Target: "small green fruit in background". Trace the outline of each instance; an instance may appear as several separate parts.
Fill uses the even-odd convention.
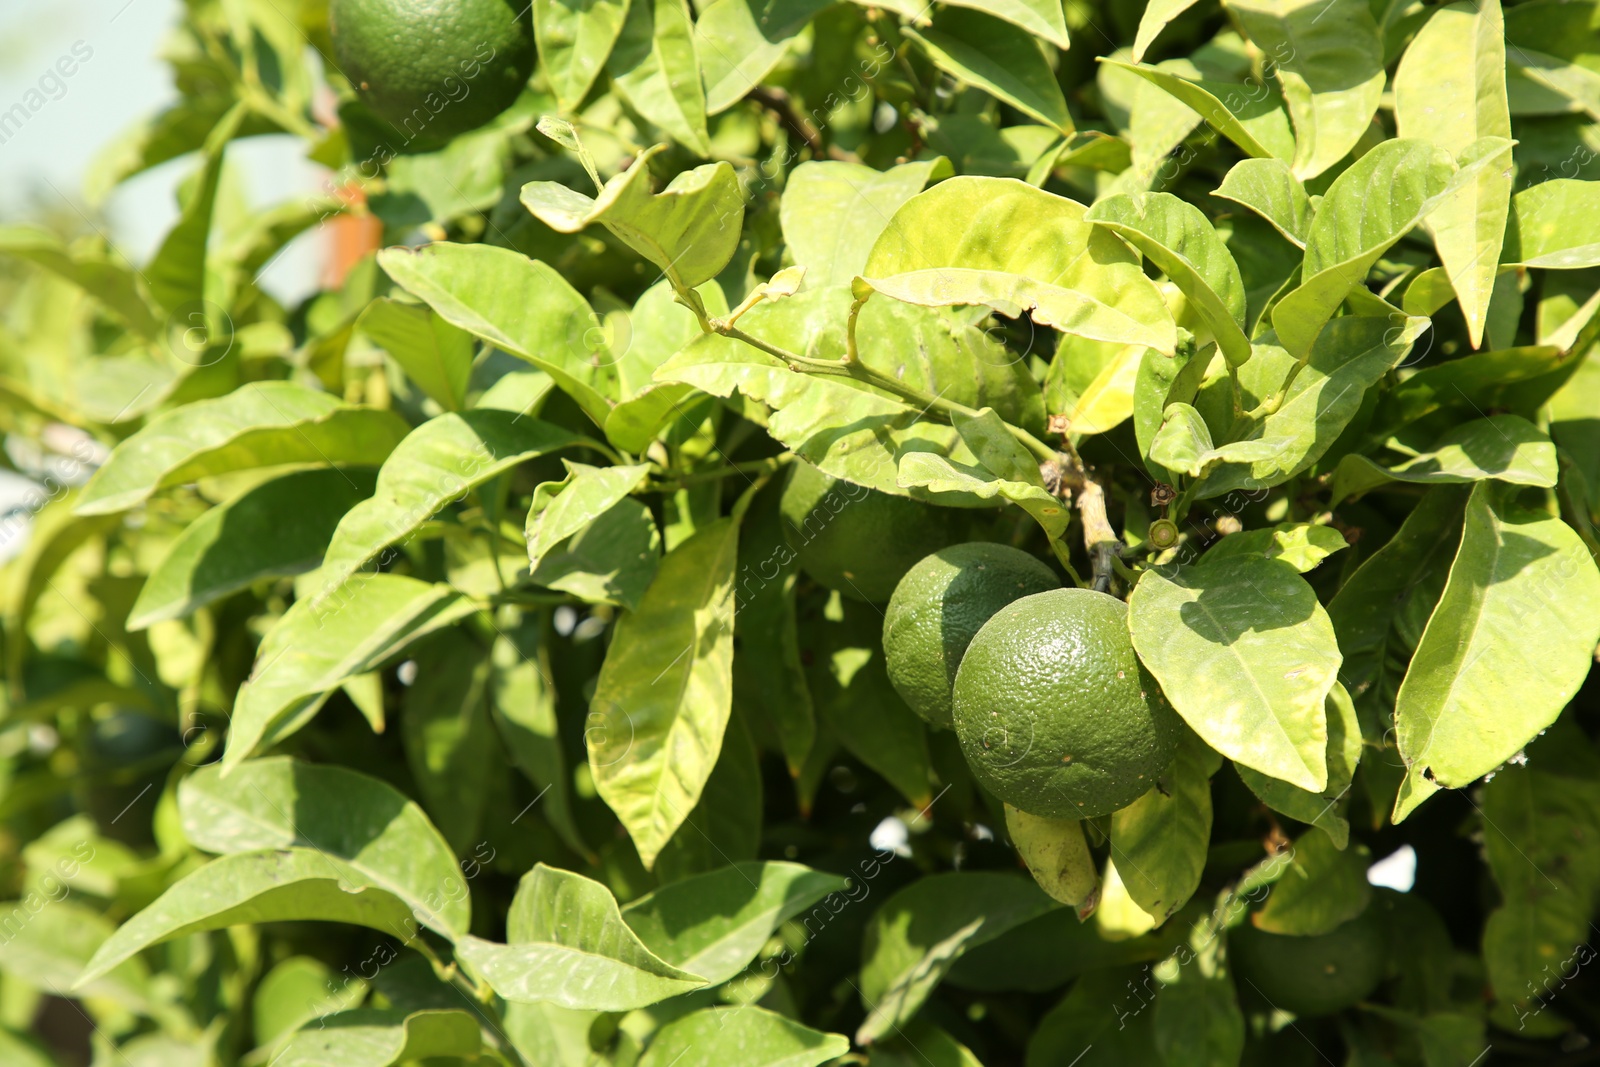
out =
[[[1229,958],[1242,988],[1266,999],[1273,1007],[1302,1016],[1325,1016],[1352,1006],[1371,994],[1384,975],[1387,957],[1387,926],[1381,909],[1369,905],[1359,916],[1320,936],[1294,936],[1268,933],[1246,923],[1229,932]]]
[[[1050,568],[1032,555],[1009,546],[985,542],[973,542],[947,547],[920,560],[901,580],[889,602],[882,633],[889,679],[906,703],[931,725],[952,727],[952,690],[960,662],[974,635],[997,611],[1021,597],[1060,588],[1060,581]]]
[[[787,540],[796,550],[800,566],[810,578],[853,599],[876,603],[887,602],[902,578],[920,559],[956,541],[960,519],[949,510],[835,479],[807,463],[796,462],[780,504]]]
[[[413,147],[437,147],[492,120],[518,98],[533,71],[536,55],[528,5],[512,0],[330,0],[329,20],[338,66],[373,112],[394,127],[394,138]]]
[[[1180,721],[1135,655],[1127,627],[1127,605],[1108,594],[1073,588],[1039,593],[1019,599],[998,611],[972,640],[958,670],[953,695],[954,720],[961,747],[979,782],[1002,800],[1028,814],[1058,818],[1087,818],[1111,813],[1133,802],[1151,788],[1173,758],[1180,738]]]

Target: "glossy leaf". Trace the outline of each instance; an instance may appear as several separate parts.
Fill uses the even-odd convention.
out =
[[[1553,269],[1578,269],[1600,264],[1600,226],[1596,209],[1600,206],[1600,183],[1558,178],[1526,188],[1514,196],[1502,256],[1502,264]]]
[[[342,861],[310,847],[281,849],[240,853],[216,859],[186,875],[121,926],[96,952],[73,988],[83,988],[146,948],[180,936],[242,924],[317,920],[361,925],[404,940],[415,935],[411,907]]]
[[[336,528],[317,577],[323,591],[335,589],[389,546],[409,539],[423,524],[455,500],[528,459],[582,443],[585,439],[552,424],[497,409],[445,413],[420,425],[397,446],[378,473],[375,494],[350,509]]]
[[[589,603],[612,604],[636,610],[657,571],[662,551],[662,538],[648,506],[639,500],[624,499],[595,518],[592,522],[540,559],[529,578],[535,584],[570,593]]]
[[[1133,901],[1159,923],[1173,916],[1193,895],[1199,886],[1211,833],[1212,813],[1210,778],[1221,762],[1204,744],[1188,736],[1173,763],[1151,790],[1132,804],[1114,813],[1111,819],[1110,854]]]
[[[1053,901],[1028,879],[999,873],[973,872],[936,874],[919,879],[890,897],[871,919],[863,939],[860,993],[869,1013],[856,1034],[857,1043],[869,1043],[909,1021],[962,954],[1056,907]]]
[[[160,335],[162,323],[140,290],[137,272],[105,255],[70,249],[54,234],[42,228],[29,225],[7,225],[0,228],[0,253],[26,260],[69,282],[91,295],[141,337],[153,340]]]
[[[905,32],[919,42],[936,65],[959,80],[975,86],[1068,136],[1075,128],[1063,94],[1052,69],[1031,34],[975,8],[951,6],[937,10],[927,28],[907,27]]]
[[[1050,538],[1059,538],[1070,523],[1071,514],[1062,501],[1038,484],[999,478],[984,467],[962,467],[935,453],[911,451],[902,455],[896,480],[902,487],[926,489],[937,500],[941,494],[962,493],[986,500],[1002,500],[1017,504],[1037,520]]]
[[[616,90],[648,120],[685,147],[705,157],[711,149],[706,128],[707,104],[696,53],[694,27],[686,0],[631,0],[627,15],[606,66]]]
[[[826,915],[855,901],[845,893],[852,888],[847,880],[792,863],[751,861],[737,864],[669,884],[623,908],[622,918],[645,945],[661,959],[716,984],[734,979],[753,961],[779,925],[828,898]]]
[[[1513,181],[1510,139],[1513,134],[1506,88],[1506,51],[1503,19],[1498,0],[1481,3],[1456,3],[1435,12],[1407,48],[1394,77],[1395,114],[1399,137],[1423,139],[1451,153],[1463,165],[1475,154],[1491,153],[1495,160],[1439,204],[1426,220],[1466,320],[1474,348],[1481,344],[1508,215]],[[1439,107],[1441,100],[1461,100],[1465,105]]]
[[[1169,577],[1155,570],[1145,573],[1129,599],[1129,621],[1135,648],[1173,706],[1200,738],[1229,759],[1318,793],[1327,784],[1325,699],[1336,680],[1341,658],[1329,618],[1308,584],[1284,561],[1244,557],[1182,570]]]
[[[1305,249],[1315,213],[1302,183],[1282,160],[1248,159],[1235,164],[1228,172],[1221,185],[1212,195],[1241,204],[1258,214],[1294,245]]]
[[[5,940],[0,945],[0,971],[8,980],[58,996],[65,996],[93,955],[114,932],[114,925],[90,906],[66,897],[58,881],[19,900],[0,904],[5,914]],[[159,1015],[152,1002],[149,973],[142,960],[135,958],[126,960],[81,988],[80,995],[112,1004],[143,1015]]]
[[[1386,251],[1424,218],[1452,184],[1453,165],[1445,151],[1422,141],[1389,140],[1368,153],[1341,174],[1328,189],[1308,232],[1301,285],[1279,301],[1270,315],[1280,343],[1295,357],[1303,360],[1326,323],[1377,260]]]
[[[629,8],[629,0],[533,0],[532,18],[541,66],[563,112],[575,112],[602,69],[621,31]]]
[[[186,616],[263,578],[294,576],[317,567],[342,515],[373,492],[375,474],[369,470],[322,469],[292,473],[267,482],[207,512],[187,526],[144,583],[125,624],[130,631],[143,629],[157,622]]]
[[[76,509],[81,515],[108,514],[138,506],[160,489],[230,472],[289,465],[371,465],[389,454],[407,432],[405,422],[391,412],[345,404],[333,396],[284,381],[250,383],[221,398],[196,402],[155,417],[142,429],[121,443],[81,492]]]
[[[551,267],[511,251],[482,244],[466,245],[440,242],[419,249],[389,248],[379,253],[378,262],[393,280],[433,308],[444,319],[547,373],[601,427],[610,412],[615,373],[600,332],[594,329],[595,314],[584,299]]]
[[[1253,926],[1272,933],[1294,936],[1318,936],[1330,933],[1342,924],[1361,914],[1369,905],[1372,893],[1365,874],[1371,859],[1364,845],[1342,851],[1324,834],[1307,834],[1294,841],[1289,862],[1276,879],[1263,905],[1250,916]]]
[[[1302,573],[1311,571],[1330,555],[1347,547],[1347,542],[1336,528],[1307,523],[1283,523],[1276,526],[1228,535],[1210,547],[1201,560],[1208,564],[1230,558],[1247,556],[1252,558],[1283,559]]]
[[[738,518],[726,518],[707,526],[666,556],[637,609],[619,621],[591,702],[591,726],[587,732],[590,766],[599,793],[626,826],[647,867],[696,804],[717,757],[730,712],[733,645],[733,587],[738,541]]]
[[[1576,533],[1561,520],[1515,507],[1492,482],[1479,482],[1469,499],[1461,542],[1443,594],[1422,635],[1397,698],[1395,716],[1399,749],[1409,771],[1394,812],[1398,822],[1438,788],[1461,788],[1498,766],[1554,721],[1587,674],[1600,633],[1600,572]]]
[[[1136,63],[1142,61],[1143,55],[1165,27],[1185,11],[1194,5],[1195,0],[1150,0],[1141,16],[1133,49],[1133,58]]]
[[[307,763],[285,757],[270,757],[246,762],[225,778],[214,764],[194,771],[178,787],[178,812],[185,838],[197,848],[224,855],[303,847],[332,857],[410,906],[419,921],[449,937],[465,933],[470,921],[470,902],[452,850],[419,806],[387,783],[343,767]]]
[[[474,605],[448,586],[390,574],[360,575],[320,596],[299,600],[273,625],[261,642],[252,676],[242,685],[236,698],[223,765],[229,771],[260,749],[271,746],[295,731],[316,714],[333,690],[349,679],[380,666],[415,639],[455,622],[476,609]]]
[[[1366,392],[1407,356],[1418,336],[1429,326],[1428,320],[1412,317],[1399,324],[1378,316],[1348,316],[1330,321],[1314,344],[1305,366],[1294,377],[1279,404],[1274,393],[1263,399],[1279,405],[1240,440],[1224,447],[1233,448],[1246,443],[1259,446],[1271,457],[1235,464],[1225,462],[1212,472],[1200,491],[1203,497],[1215,497],[1236,489],[1279,485],[1319,460],[1358,412]],[[1269,356],[1259,344],[1251,366],[1268,364]],[[1280,358],[1288,355],[1278,348]]]
[[[784,239],[796,264],[806,267],[805,284],[810,287],[847,283],[865,270],[873,246],[898,209],[929,182],[950,175],[949,163],[940,159],[901,164],[883,172],[857,163],[834,161],[808,161],[796,167],[786,182],[780,208]],[[740,4],[746,0],[723,0]]]
[[[932,306],[979,303],[1014,317],[1026,312],[1038,323],[1090,339],[1141,344],[1171,353],[1176,343],[1175,326],[1160,294],[1139,269],[1137,256],[1115,237],[1085,220],[1083,206],[1014,180],[962,176],[944,182],[904,203],[875,245],[865,270],[872,288],[895,299]]]
[[[1227,7],[1236,14],[1247,36],[1268,58],[1281,86],[1295,129],[1294,173],[1304,181],[1328,170],[1354,148],[1376,112],[1385,82],[1382,40],[1366,0],[1227,0]]]
[[[458,411],[463,408],[472,368],[475,347],[470,333],[446,321],[427,308],[380,298],[370,304],[356,320],[355,328],[385,350],[421,389],[447,411]]]
[[[1005,803],[1004,808],[1006,831],[1021,860],[1040,888],[1053,900],[1074,907],[1081,920],[1096,909],[1100,893],[1100,879],[1080,820],[1035,816]]]
[[[743,218],[743,201],[733,167],[724,161],[680,173],[658,193],[651,190],[650,161],[666,147],[660,145],[640,155],[628,170],[611,179],[595,199],[555,182],[530,182],[522,188],[521,202],[542,222],[561,233],[575,233],[598,222],[663,272],[677,287],[692,288],[710,280],[725,267],[738,245]]]
[[[527,521],[527,540],[531,565],[536,569],[541,559],[563,541],[582,530],[621,501],[642,484],[648,471],[648,464],[602,468],[566,461],[568,476],[560,482],[544,483],[535,489]]]
[[[314,1026],[295,1032],[270,1061],[277,1067],[314,1067],[334,1063],[355,1067],[388,1067],[429,1057],[476,1057],[482,1045],[479,1019],[465,1010],[428,1010],[409,1013],[394,1010],[359,1009],[322,1016]]]
[[[737,1063],[744,1067],[811,1067],[830,1062],[849,1051],[850,1043],[844,1035],[823,1033],[804,1026],[777,1013],[757,1006],[706,1007],[670,1022],[654,1035],[638,1067],[669,1067],[691,1054],[708,1063]]]
[[[1558,477],[1556,448],[1547,435],[1517,415],[1499,415],[1462,424],[1447,432],[1429,451],[1420,453],[1393,467],[1384,467],[1359,454],[1345,457],[1334,474],[1333,501],[1356,496],[1391,481],[1411,483],[1459,483],[1490,479],[1519,485],[1554,486]]]
[[[508,945],[467,937],[458,942],[456,952],[508,1002],[545,1001],[569,1009],[627,1012],[707,985],[704,980],[658,959],[632,932],[620,915],[615,899],[603,885],[577,874],[538,864],[521,879],[507,922]]]
[[[1236,263],[1202,211],[1171,194],[1155,193],[1134,196],[1120,195],[1099,200],[1084,217],[1112,231],[1138,249],[1182,291],[1212,333],[1228,362],[1236,366],[1249,360],[1252,348],[1243,330],[1245,318],[1245,289]]]
[[[784,0],[778,3],[754,3],[750,0],[715,0],[700,7],[695,24],[695,47],[706,88],[706,111],[713,116],[733,106],[769,75],[787,52],[792,41],[807,27],[813,16],[828,6],[829,0]]]
[[[1215,446],[1204,418],[1191,404],[1177,403],[1168,406],[1161,426],[1150,443],[1150,459],[1168,470],[1185,473],[1194,478],[1204,478],[1215,468],[1224,463],[1252,464],[1259,461],[1271,461],[1282,456],[1281,446],[1270,441],[1248,440]]]
[[[1127,63],[1111,58],[1102,58],[1102,62],[1126,70],[1166,93],[1235,144],[1250,157],[1286,161],[1293,156],[1295,145],[1288,118],[1279,98],[1261,87],[1185,77],[1170,62],[1154,66]],[[1142,89],[1135,99],[1136,111],[1145,93]]]
[[[1337,849],[1345,849],[1349,840],[1349,823],[1339,809],[1340,802],[1348,792],[1362,751],[1362,735],[1353,702],[1342,684],[1336,682],[1327,699],[1328,748],[1327,755],[1329,775],[1327,785],[1320,793],[1308,791],[1241,765],[1235,766],[1240,778],[1261,801],[1273,810],[1323,830]],[[1337,632],[1337,617],[1330,609],[1330,616],[1335,619]],[[1352,652],[1344,648],[1347,657]]]
[[[177,315],[199,306],[206,296],[207,252],[226,147],[239,130],[248,109],[242,104],[238,104],[225,113],[208,135],[202,148],[199,168],[191,182],[177,219],[141,273],[155,301],[170,313]]]

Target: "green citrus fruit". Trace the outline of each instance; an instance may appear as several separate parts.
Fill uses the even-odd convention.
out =
[[[983,542],[970,542],[939,550],[914,565],[896,587],[887,608],[883,630],[883,644],[889,678],[905,702],[932,725],[952,727],[951,693],[959,664],[972,638],[994,613],[1021,597],[1061,587],[1055,573],[1037,558],[1010,546]]]
[[[995,613],[971,641],[959,666],[953,692],[953,717],[961,747],[978,780],[1000,799],[1029,814],[1054,818],[1084,818],[1108,814],[1133,802],[1150,789],[1174,757],[1181,723],[1133,651],[1123,602],[1104,593],[1074,588],[1037,593],[1015,601]]]
[[[802,569],[817,582],[855,599],[881,604],[890,598],[897,584],[916,562],[956,540],[956,521],[947,510],[902,497],[893,496],[829,477],[812,465],[797,462],[779,503],[786,534]]]
[[[415,147],[436,146],[488,122],[518,98],[535,65],[535,50],[528,6],[518,0],[330,0],[329,20],[338,66],[371,109],[395,128],[395,136]]]
[[[1371,994],[1385,974],[1387,951],[1387,926],[1381,909],[1370,906],[1360,915],[1321,936],[1291,936],[1264,932],[1247,923],[1229,931],[1229,958],[1243,988],[1253,988],[1274,1007],[1302,1016],[1328,1015],[1349,1008]]]

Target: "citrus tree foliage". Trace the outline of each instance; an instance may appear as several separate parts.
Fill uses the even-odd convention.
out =
[[[0,726],[0,1059],[7,1063],[660,1065],[1576,1063],[1600,1036],[1590,925],[1600,901],[1600,763],[1590,671],[1600,633],[1600,59],[1596,4],[1327,0],[824,2],[809,0],[533,0],[538,62],[514,103],[472,130],[456,121],[474,78],[512,69],[480,56],[400,123],[371,111],[344,74],[321,0],[187,4],[169,50],[181,97],[109,149],[86,178],[90,200],[168,160],[190,159],[178,220],[150,259],[132,263],[98,237],[4,228],[0,387],[9,463],[41,483],[5,521],[5,714]],[[920,539],[1001,542],[1126,603],[1127,640],[1183,731],[1172,763],[1132,805],[1084,822],[1005,804],[979,787],[954,733],[911,712],[883,665],[884,562]],[[291,135],[333,175],[324,195],[248,211],[233,148],[264,134]],[[261,270],[304,233],[359,244],[355,265],[295,307],[261,288]],[[805,466],[837,479],[797,521],[782,492]]]

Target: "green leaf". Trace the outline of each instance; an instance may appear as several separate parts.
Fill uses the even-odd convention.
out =
[[[1075,129],[1056,75],[1031,34],[977,9],[951,6],[936,10],[928,27],[905,26],[904,33],[920,43],[935,65],[961,81],[979,88],[1068,136]]]
[[[1362,749],[1362,734],[1354,706],[1343,685],[1336,682],[1327,699],[1328,746],[1327,757],[1329,775],[1326,787],[1319,793],[1309,791],[1241,765],[1235,768],[1247,787],[1269,808],[1324,831],[1336,848],[1343,849],[1349,844],[1349,823],[1337,808],[1340,801],[1349,790]],[[1330,614],[1337,627],[1338,617],[1330,606]],[[1352,651],[1342,646],[1342,650],[1348,658]]]
[[[336,397],[285,381],[249,383],[222,397],[196,402],[158,415],[139,431],[119,444],[82,491],[76,510],[81,515],[110,514],[138,506],[160,489],[224,473],[296,464],[335,465],[370,465],[382,461],[406,434],[406,423],[392,412],[345,404]]]
[[[652,869],[659,884],[668,884],[725,867],[730,864],[755,859],[761,846],[764,786],[757,748],[741,716],[731,715],[716,761],[697,803],[663,847]]]
[[[640,115],[687,148],[703,157],[711,153],[706,126],[707,102],[695,45],[694,27],[686,0],[633,0],[606,66],[616,90]]]
[[[1221,185],[1212,195],[1241,204],[1263,218],[1288,240],[1301,249],[1305,249],[1315,213],[1302,183],[1282,160],[1262,159],[1247,159],[1235,164],[1226,175]]]
[[[699,1062],[737,1064],[741,1067],[811,1067],[830,1062],[849,1051],[850,1041],[843,1035],[819,1032],[756,1005],[703,1008],[670,1022],[655,1034],[638,1067],[671,1067],[692,1052]]]
[[[1243,329],[1245,318],[1245,291],[1237,264],[1201,210],[1169,193],[1112,196],[1098,201],[1083,217],[1110,230],[1137,248],[1178,287],[1217,340],[1218,346],[1230,364],[1236,367],[1249,359],[1252,349]]]
[[[1026,1067],[1052,1067],[1077,1061],[1072,1067],[1118,1067],[1125,1064],[1152,1064],[1164,1062],[1154,1043],[1154,1012],[1145,1013],[1146,1000],[1132,992],[1149,979],[1149,968],[1117,967],[1091,971],[1079,979],[1065,997],[1040,1020],[1028,1042]]]
[[[1210,778],[1220,764],[1214,753],[1192,737],[1186,737],[1175,760],[1156,785],[1140,799],[1112,815],[1110,834],[1111,855],[1131,899],[1159,923],[1166,921],[1188,902],[1199,886],[1211,835],[1212,813]]]
[[[705,986],[706,981],[656,957],[625,923],[609,890],[599,883],[572,872],[552,868],[540,863],[522,877],[507,920],[508,945],[467,937],[458,942],[457,953],[506,1000],[517,1002],[544,1001],[566,1008],[601,1011],[629,1011]]]
[[[227,855],[300,847],[333,857],[365,880],[409,905],[419,921],[450,938],[466,933],[470,922],[470,900],[452,850],[419,806],[387,783],[341,766],[311,764],[285,757],[269,757],[246,762],[225,778],[215,764],[199,768],[178,785],[178,814],[184,835],[197,849]]]
[[[1100,896],[1100,879],[1081,820],[1031,815],[1005,803],[1004,812],[1006,831],[1021,860],[1041,889],[1054,900],[1074,907],[1081,919],[1097,908]]]
[[[529,578],[534,584],[570,593],[589,603],[612,604],[636,611],[658,569],[663,540],[648,506],[636,499],[623,499],[541,559]]]
[[[1394,77],[1395,115],[1399,137],[1423,139],[1451,153],[1464,166],[1475,154],[1490,153],[1495,161],[1441,202],[1427,218],[1435,244],[1465,316],[1473,346],[1480,347],[1507,221],[1513,181],[1510,139],[1513,135],[1506,89],[1506,53],[1503,18],[1498,0],[1481,3],[1456,3],[1434,12],[1407,48]],[[1468,100],[1469,106],[1439,107],[1440,100]]]
[[[1115,237],[1086,220],[1083,206],[1012,179],[961,176],[947,180],[905,202],[875,245],[865,271],[872,288],[900,301],[931,306],[978,303],[1016,318],[1026,310],[1037,323],[1090,339],[1144,345],[1170,354],[1176,348],[1176,330],[1162,296],[1141,270],[1137,255]]]
[[[936,501],[941,494],[961,493],[986,500],[1002,500],[1017,504],[1037,520],[1051,539],[1059,538],[1070,523],[1072,515],[1064,503],[1040,485],[995,477],[992,472],[982,467],[960,466],[933,452],[910,451],[901,455],[896,481],[903,487],[926,489]]]
[[[1162,424],[1150,443],[1150,457],[1153,462],[1169,470],[1185,473],[1194,478],[1204,478],[1216,467],[1226,462],[1245,464],[1275,460],[1282,455],[1282,447],[1273,441],[1247,440],[1214,446],[1208,426],[1199,411],[1190,404],[1176,403],[1168,406]]]
[[[412,908],[348,864],[318,850],[306,848],[281,848],[268,851],[239,853],[216,859],[183,877],[124,924],[97,950],[73,988],[85,988],[146,948],[180,936],[239,925],[295,921],[329,921],[365,926],[404,941],[415,935]]]
[[[418,670],[402,701],[401,736],[412,778],[441,832],[459,854],[468,852],[479,837],[494,775],[489,768],[498,766],[491,759],[498,751],[486,704],[490,669],[488,652],[459,628],[444,631],[420,649],[414,658]]]
[[[115,925],[86,905],[65,896],[59,882],[47,884],[21,900],[0,903],[0,911],[5,912],[5,940],[0,945],[0,971],[7,979],[58,996],[65,996],[96,951],[113,933]],[[78,989],[80,997],[104,1000],[145,1016],[156,1014],[151,1002],[150,976],[142,960],[132,957]]]
[[[1253,558],[1282,559],[1303,574],[1312,570],[1326,557],[1348,546],[1343,536],[1336,528],[1308,523],[1282,523],[1272,527],[1227,535],[1207,550],[1201,562],[1208,564],[1230,558],[1247,556]]]
[[[1321,792],[1327,785],[1325,700],[1337,678],[1341,657],[1327,614],[1304,579],[1283,560],[1243,557],[1181,570],[1169,578],[1155,569],[1144,574],[1129,599],[1129,622],[1135,649],[1179,714],[1207,744],[1230,759],[1306,789]]]
[[[183,617],[264,578],[293,576],[316,568],[343,514],[372,494],[376,474],[369,470],[315,469],[288,474],[267,482],[222,505],[209,510],[185,528],[144,583],[124,625],[130,631],[142,630],[157,622]]]
[[[190,184],[178,218],[141,274],[156,302],[170,313],[177,314],[190,310],[206,297],[207,251],[226,146],[235,137],[249,109],[240,102],[226,112],[207,136],[202,152],[200,167]]]
[[[661,145],[642,153],[628,170],[610,179],[597,197],[592,199],[557,182],[530,182],[522,188],[521,203],[542,222],[561,233],[575,233],[598,222],[659,269],[678,288],[692,288],[712,279],[727,265],[739,243],[745,207],[734,169],[726,161],[704,165],[676,175],[660,193],[653,192],[649,164],[667,146]]]
[[[474,355],[474,344],[470,334],[446,321],[427,308],[381,298],[370,303],[356,320],[355,328],[389,353],[416,385],[447,411],[459,411],[464,407]]]
[[[1192,64],[1171,61],[1155,66],[1127,63],[1115,58],[1101,57],[1100,62],[1128,71],[1161,90],[1235,144],[1250,157],[1286,161],[1293,156],[1295,145],[1288,118],[1278,96],[1259,87],[1181,76],[1194,69]],[[1143,89],[1135,97],[1135,110],[1141,110]]]
[[[624,823],[647,868],[697,802],[718,755],[731,708],[734,578],[740,519],[732,517],[715,521],[666,556],[636,610],[620,619],[599,675],[590,711],[589,760],[598,793]]]
[[[560,736],[556,704],[546,650],[540,646],[536,626],[505,627],[491,650],[490,711],[511,759],[540,792],[542,815],[572,849],[585,857],[592,853],[573,821],[567,762]]]
[[[1600,265],[1600,183],[1567,179],[1553,179],[1523,190],[1514,196],[1501,259],[1502,264],[1549,269],[1576,269]]]
[[[1149,457],[1154,438],[1162,425],[1166,408],[1172,403],[1192,401],[1202,373],[1210,362],[1211,348],[1197,354],[1191,346],[1180,346],[1176,355],[1166,355],[1147,348],[1142,352],[1134,387],[1132,416],[1138,446],[1152,477],[1170,484],[1176,480],[1173,474]]]
[[[1267,56],[1280,84],[1295,128],[1294,174],[1302,180],[1313,178],[1335,165],[1355,147],[1376,113],[1385,83],[1383,40],[1366,0],[1226,0],[1250,39]]]
[[[1417,337],[1431,325],[1427,319],[1411,317],[1398,324],[1377,316],[1347,316],[1330,321],[1313,346],[1305,366],[1293,378],[1280,404],[1273,393],[1263,400],[1278,407],[1263,420],[1254,424],[1244,438],[1223,448],[1234,448],[1246,443],[1260,447],[1271,456],[1248,463],[1224,463],[1212,471],[1200,491],[1201,498],[1217,497],[1238,488],[1254,489],[1281,484],[1320,460],[1359,411],[1366,392],[1405,359]],[[1268,367],[1275,353],[1279,366],[1289,361],[1283,349],[1258,343],[1251,367]]]
[[[700,7],[695,26],[695,47],[706,88],[706,112],[715,115],[733,106],[767,77],[788,51],[791,42],[806,28],[814,16],[828,6],[831,0],[785,0],[757,3],[752,0],[713,0]]]
[[[162,323],[141,292],[136,271],[104,254],[65,246],[59,237],[44,228],[31,225],[0,225],[0,254],[15,256],[39,266],[89,294],[142,338],[154,341],[161,335]]]
[[[1364,845],[1340,851],[1327,834],[1304,834],[1294,843],[1289,862],[1275,881],[1265,903],[1250,916],[1254,926],[1271,933],[1296,936],[1318,936],[1330,933],[1342,924],[1360,915],[1369,905],[1372,890],[1365,875],[1372,858]]]
[[[1517,415],[1498,415],[1461,424],[1444,434],[1433,447],[1393,467],[1384,467],[1361,455],[1347,455],[1336,469],[1333,484],[1333,503],[1361,495],[1371,489],[1393,481],[1412,483],[1458,483],[1491,479],[1518,485],[1554,486],[1558,479],[1556,448],[1547,434]]]
[[[1461,542],[1443,594],[1424,631],[1398,695],[1394,714],[1400,752],[1409,770],[1393,816],[1399,822],[1437,788],[1462,788],[1506,761],[1556,718],[1587,675],[1600,634],[1600,573],[1578,535],[1564,523],[1542,512],[1519,510],[1493,482],[1479,482],[1469,499]]]
[[[1308,231],[1301,285],[1280,300],[1270,315],[1280,343],[1298,359],[1304,360],[1328,320],[1364,278],[1378,258],[1423,219],[1443,194],[1476,172],[1461,171],[1452,179],[1453,166],[1448,154],[1427,142],[1396,139],[1383,142],[1340,174],[1328,189]]]
[[[842,907],[849,880],[791,863],[755,861],[740,863],[675,882],[625,906],[620,915],[645,946],[661,959],[716,984],[734,979],[755,959],[770,937],[785,922],[829,896],[840,895]]]
[[[1239,1064],[1244,1050],[1246,1031],[1245,1018],[1238,1005],[1236,987],[1218,950],[1222,948],[1214,915],[1206,915],[1189,925],[1187,944],[1181,944],[1174,956],[1157,969],[1159,985],[1150,1022],[1155,1045],[1166,1067],[1228,1067]]]
[[[598,426],[603,426],[612,406],[608,395],[614,391],[615,372],[589,304],[552,267],[512,251],[483,244],[464,245],[438,241],[420,249],[388,248],[378,254],[378,263],[396,283],[432,307],[442,318],[549,374]]]
[[[275,1067],[318,1067],[334,1063],[350,1067],[389,1067],[430,1057],[476,1057],[482,1046],[480,1023],[472,1013],[459,1009],[418,1011],[410,1013],[395,1010],[359,1009],[319,1017],[316,1027],[295,1032],[271,1060]]]
[[[1133,49],[1133,58],[1135,62],[1141,62],[1145,53],[1163,29],[1180,15],[1194,5],[1197,0],[1149,0],[1140,20]]]
[[[257,750],[269,747],[296,731],[315,715],[332,691],[348,679],[377,668],[411,642],[469,615],[477,607],[450,587],[392,574],[358,575],[321,597],[296,601],[263,637],[252,676],[240,688],[235,701],[223,767],[230,772]]]
[[[532,16],[540,64],[556,96],[559,108],[568,113],[577,110],[603,67],[622,29],[629,7],[629,0],[533,0]]]
[[[1501,904],[1489,914],[1483,933],[1483,961],[1496,997],[1509,1004],[1533,1007],[1534,1011],[1518,1011],[1518,1020],[1538,1012],[1559,990],[1555,975],[1567,975],[1578,959],[1573,951],[1588,942],[1594,901],[1600,890],[1600,867],[1590,843],[1600,830],[1600,761],[1584,734],[1565,721],[1532,748],[1529,764],[1509,766],[1498,772],[1482,789],[1483,851],[1500,893]]]
[[[480,409],[446,413],[421,424],[396,447],[379,471],[374,495],[351,508],[336,528],[317,578],[323,596],[335,589],[391,545],[406,541],[425,523],[453,501],[529,459],[583,443],[585,439],[551,423],[505,411]]]
[[[816,715],[800,651],[796,609],[797,557],[785,535],[779,510],[780,486],[774,485],[758,496],[740,534],[735,632],[739,650],[734,662],[734,702],[753,721],[766,720],[771,722],[792,777],[798,777],[816,740]]]
[[[797,166],[787,177],[779,210],[784,240],[795,263],[805,267],[808,287],[847,283],[865,271],[872,248],[896,212],[931,181],[950,176],[950,163],[941,158],[907,163],[882,171],[857,163],[834,161],[807,161]],[[742,4],[746,0],[722,0]]]
[[[869,1013],[856,1034],[857,1043],[867,1044],[908,1023],[963,953],[1057,907],[1031,880],[1005,874],[985,872],[962,872],[923,876],[889,898],[870,920],[863,939],[860,993]]]
[[[535,490],[527,521],[526,534],[531,565],[537,568],[541,559],[563,541],[588,526],[643,484],[649,469],[649,464],[601,468],[565,461],[568,473],[563,481],[542,483]]]

